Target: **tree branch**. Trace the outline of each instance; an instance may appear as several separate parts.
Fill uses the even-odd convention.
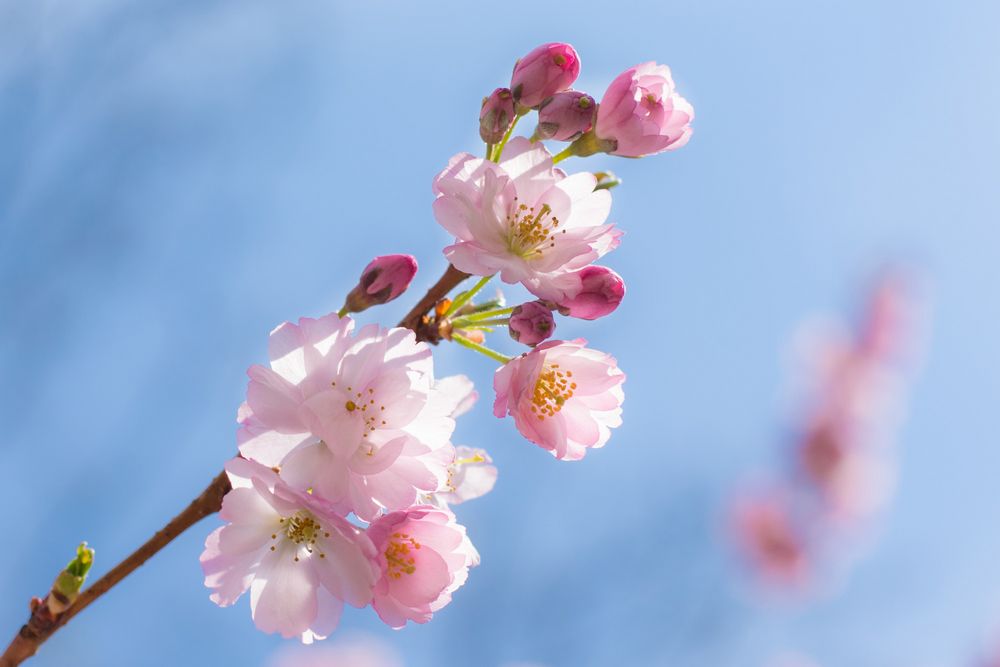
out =
[[[61,614],[53,614],[46,603],[38,599],[32,600],[32,613],[28,623],[23,626],[0,658],[0,667],[14,667],[35,654],[38,649],[53,633],[187,529],[203,518],[220,510],[223,496],[232,488],[227,475],[222,471],[188,507],[175,517],[136,551],[82,592],[73,604]]]
[[[50,610],[46,600],[34,598],[31,603],[31,616],[0,657],[0,667],[15,667],[35,654],[39,648],[52,634],[163,548],[180,534],[203,518],[220,511],[223,497],[232,488],[228,478],[223,470],[193,502],[137,550],[82,592],[70,606],[59,614]],[[445,272],[403,319],[398,326],[412,329],[419,340],[435,343],[440,339],[438,333],[427,326],[429,321],[425,315],[456,286],[469,276],[449,265]]]

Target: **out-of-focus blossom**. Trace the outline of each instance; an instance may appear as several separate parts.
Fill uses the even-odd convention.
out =
[[[371,601],[378,572],[374,546],[364,533],[341,517],[336,509],[318,495],[295,490],[281,480],[273,470],[256,462],[238,458],[227,462],[226,469],[233,488],[224,498],[219,517],[228,523],[209,534],[200,559],[212,600],[220,606],[232,605],[249,587],[251,591],[251,610],[255,625],[264,632],[278,632],[284,637],[300,636],[305,643],[328,636],[337,627],[344,602],[360,608]]]
[[[419,494],[436,491],[446,479],[446,463],[453,457],[450,439],[455,423],[452,414],[468,397],[468,382],[435,382],[430,349],[405,328],[384,329],[371,324],[353,333],[353,320],[330,315],[318,319],[302,318],[297,324],[283,323],[272,332],[269,345],[270,367],[254,366],[249,369],[250,380],[238,438],[241,454],[269,466],[279,466],[283,480],[300,489],[312,488],[344,513],[352,512],[368,522],[382,509],[402,509],[414,504]]]
[[[733,511],[731,526],[734,540],[742,553],[754,570],[766,579],[787,584],[802,584],[808,575],[809,565],[806,541],[801,529],[795,522],[788,500],[778,493],[749,496],[738,500]]]
[[[588,448],[602,447],[610,437],[610,429],[621,424],[621,405],[624,398],[622,387],[626,375],[617,367],[616,360],[608,354],[587,348],[583,339],[571,341],[549,341],[512,360],[496,371],[494,378],[495,399],[494,412],[497,417],[512,416],[520,433],[532,442],[551,452],[557,459],[576,460],[583,458]]]
[[[407,289],[416,273],[418,266],[415,258],[410,255],[396,254],[376,257],[365,268],[358,283],[347,296],[344,308],[345,312],[360,312],[374,305],[383,304],[397,298]]]
[[[594,320],[612,313],[619,305],[623,299],[626,291],[624,282],[618,274],[607,267],[591,265],[563,279],[561,291],[550,297],[558,304],[561,314],[587,320]]]
[[[565,43],[548,43],[534,49],[516,63],[512,75],[510,89],[515,99],[521,107],[536,108],[545,100],[559,92],[566,90],[574,83],[580,73],[580,60],[573,47]]]
[[[489,96],[484,98],[480,115],[480,135],[484,142],[491,144],[500,143],[515,116],[515,104],[510,90],[506,88],[498,88]]]
[[[687,143],[692,133],[691,122],[694,118],[694,110],[690,103],[677,93],[669,67],[651,61],[630,68],[618,76],[608,88],[598,108],[594,134],[596,141],[592,152],[602,151],[625,157],[639,157],[679,148]]]
[[[557,94],[542,103],[538,111],[538,123],[534,135],[539,140],[572,141],[591,129],[593,125],[597,106],[593,98],[585,93],[578,91],[566,91]]]
[[[619,245],[620,232],[606,222],[612,199],[606,190],[595,191],[596,177],[586,172],[568,176],[553,166],[550,155],[541,144],[532,145],[526,138],[519,137],[510,141],[499,165],[464,153],[456,155],[434,181],[434,212],[438,223],[457,238],[456,243],[444,249],[445,255],[457,269],[474,275],[487,276],[498,273],[505,283],[520,283],[538,296],[563,289],[574,281],[566,275],[580,270]]]
[[[463,446],[455,446],[455,458],[450,462],[446,481],[438,492],[427,497],[428,503],[445,506],[458,504],[484,495],[493,489],[498,475],[497,469],[493,464],[492,459],[485,450]]]
[[[267,663],[268,667],[404,667],[404,663],[398,653],[387,643],[369,635],[352,634],[345,636],[339,636],[326,642],[308,647],[283,645]]]
[[[466,582],[469,568],[479,564],[479,555],[468,538],[464,527],[456,523],[454,515],[447,509],[423,505],[379,516],[366,531],[377,551],[382,574],[375,587],[373,607],[384,622],[394,628],[401,628],[409,621],[425,623],[439,610],[449,603],[453,592]]]
[[[510,316],[508,327],[510,335],[514,340],[530,346],[534,346],[550,338],[555,332],[556,324],[550,307],[541,301],[533,301],[516,306]]]

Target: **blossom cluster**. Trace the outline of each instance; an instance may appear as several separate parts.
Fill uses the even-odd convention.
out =
[[[452,296],[422,301],[400,327],[358,326],[351,315],[397,298],[406,291],[418,268],[410,255],[384,255],[369,262],[339,312],[281,324],[269,334],[269,364],[251,366],[245,402],[238,410],[238,455],[225,466],[232,487],[219,513],[225,524],[209,535],[201,561],[212,600],[222,606],[233,604],[249,589],[252,618],[259,629],[308,642],[328,636],[337,626],[344,605],[369,606],[392,628],[425,622],[448,603],[481,558],[451,507],[491,491],[498,475],[489,453],[453,443],[457,418],[473,406],[478,394],[467,376],[436,377],[431,346],[449,340],[501,363],[494,376],[494,414],[509,417],[523,437],[562,460],[581,460],[590,449],[603,447],[621,421],[624,375],[612,356],[589,348],[584,340],[553,340],[556,314],[590,321],[611,314],[622,301],[626,286],[616,271],[593,263],[618,246],[622,234],[609,222],[612,188],[620,182],[609,173],[568,173],[555,165],[566,158],[602,152],[633,157],[675,149],[690,138],[691,106],[675,92],[668,68],[648,62],[618,75],[599,104],[587,94],[569,89],[580,72],[580,58],[569,44],[545,44],[516,62],[510,84],[483,100],[479,131],[487,146],[484,159],[465,153],[453,156],[433,182],[433,215],[456,239],[442,251],[450,265],[440,281],[445,294],[473,275],[477,284]],[[494,275],[507,284],[520,284],[535,298],[510,308],[499,298],[476,302],[478,294]],[[512,358],[485,346],[486,336],[502,326],[526,351]],[[511,137],[520,118],[536,110],[539,121],[532,137]],[[544,140],[572,142],[556,156],[547,151]]]
[[[802,586],[810,580],[834,534],[857,530],[874,517],[890,496],[895,468],[893,438],[901,407],[907,358],[915,330],[910,286],[900,273],[885,272],[871,288],[860,326],[852,333],[844,327],[810,327],[801,347],[810,366],[805,394],[809,397],[793,442],[790,470],[776,482],[771,482],[736,499],[733,511],[735,539],[748,561],[767,582]]]

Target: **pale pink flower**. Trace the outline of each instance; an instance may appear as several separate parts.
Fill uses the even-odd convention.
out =
[[[420,494],[436,491],[445,480],[447,463],[453,455],[450,440],[455,424],[452,414],[468,397],[469,381],[435,382],[430,349],[405,328],[383,329],[371,324],[353,335],[353,321],[330,314],[320,319],[301,318],[298,324],[284,323],[272,331],[269,347],[271,367],[254,366],[249,369],[250,380],[238,438],[242,455],[270,466],[279,466],[284,480],[300,489],[311,488],[345,513],[352,512],[368,522],[382,509],[400,509],[412,505]]]
[[[366,534],[339,516],[338,511],[318,495],[300,492],[285,484],[272,469],[254,462],[237,458],[225,464],[233,489],[224,497],[220,517],[228,523],[209,534],[200,559],[207,587],[213,590],[210,598],[221,607],[231,605],[249,588],[251,592],[251,609],[254,622],[259,629],[269,633],[278,632],[284,637],[300,636],[305,643],[328,636],[337,627],[344,602],[360,608],[371,601],[378,572],[375,549]]]
[[[515,307],[510,316],[508,326],[509,334],[514,340],[530,346],[534,346],[548,339],[554,334],[556,326],[550,305],[539,301],[531,301]]]
[[[368,527],[367,534],[377,549],[382,575],[376,584],[372,605],[382,620],[391,627],[401,628],[409,621],[425,623],[439,610],[450,602],[452,593],[466,582],[469,568],[479,564],[479,555],[468,538],[464,527],[456,523],[454,516],[449,510],[428,505],[419,505],[406,510],[393,512],[380,516]]]
[[[585,347],[586,341],[579,339],[572,341],[549,341],[512,360],[496,371],[493,382],[496,394],[494,414],[501,418],[508,414],[513,415],[518,431],[532,442],[551,452],[557,459],[576,460],[583,458],[588,448],[602,447],[610,437],[610,429],[621,424],[621,404],[624,398],[622,387],[625,377],[612,356]]]
[[[521,107],[534,108],[553,95],[570,87],[579,75],[580,67],[579,57],[571,45],[564,43],[548,43],[535,48],[525,56],[517,61],[513,70],[510,88],[516,101]]]
[[[550,155],[541,144],[532,145],[525,137],[510,140],[499,164],[465,154],[456,155],[434,181],[434,213],[439,224],[456,237],[456,243],[444,249],[445,255],[456,268],[470,274],[486,276],[498,273],[505,283],[521,283],[536,295],[558,289],[565,275],[583,268],[619,245],[620,232],[605,222],[610,211],[611,195],[605,190],[593,191],[597,180],[589,171],[568,176],[553,166]]]
[[[348,295],[345,304],[346,312],[360,312],[374,305],[386,303],[400,296],[408,287],[416,273],[418,266],[415,258],[410,255],[396,254],[376,257],[364,269],[358,283]]]
[[[808,556],[805,538],[795,521],[788,499],[778,493],[742,498],[736,503],[733,513],[732,531],[735,542],[756,572],[763,578],[774,583],[794,585],[803,584],[808,572]]]
[[[534,134],[536,139],[544,140],[571,141],[577,138],[592,128],[597,108],[596,102],[591,96],[579,91],[565,91],[555,95],[544,102],[538,112],[538,124]]]
[[[628,157],[639,157],[679,148],[686,144],[692,133],[690,124],[694,117],[693,107],[677,93],[668,67],[651,61],[630,68],[618,76],[608,88],[598,108],[595,133],[602,150],[611,154]]]

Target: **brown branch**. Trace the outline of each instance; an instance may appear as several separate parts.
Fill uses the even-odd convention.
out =
[[[454,268],[450,263],[445,272],[423,297],[400,322],[398,326],[411,329],[416,333],[417,339],[435,343],[440,339],[436,331],[429,330],[427,326],[428,320],[425,316],[432,308],[454,288],[471,275]]]
[[[40,646],[56,631],[187,529],[203,518],[220,510],[223,497],[232,488],[226,474],[222,471],[191,504],[132,554],[82,592],[70,606],[58,614],[49,609],[47,602],[36,598],[32,600],[30,619],[20,630],[0,658],[0,667],[15,667],[35,654]],[[398,325],[412,329],[420,340],[436,343],[441,339],[434,326],[430,326],[426,314],[455,287],[470,276],[449,265],[445,272]]]
[[[39,647],[57,630],[129,574],[135,570],[180,534],[203,518],[220,510],[223,496],[232,488],[227,475],[222,471],[193,502],[137,550],[82,592],[73,604],[60,614],[53,614],[46,603],[38,600],[33,601],[31,618],[19,631],[0,659],[0,667],[14,667],[35,654]]]

